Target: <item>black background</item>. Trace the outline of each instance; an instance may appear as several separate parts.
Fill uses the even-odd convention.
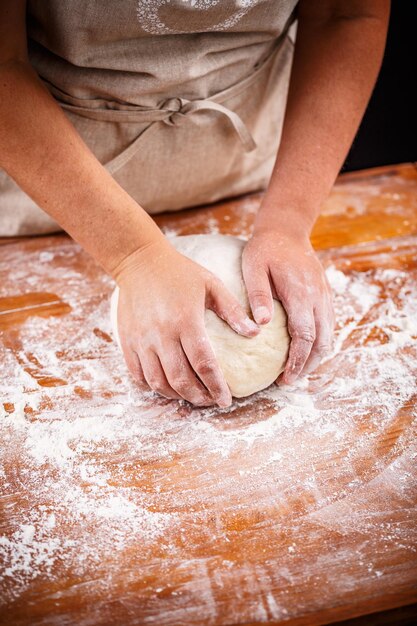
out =
[[[391,16],[386,49],[380,74],[375,89],[356,137],[345,163],[343,171],[347,171],[389,164],[417,161],[417,0],[393,0],[391,7]]]

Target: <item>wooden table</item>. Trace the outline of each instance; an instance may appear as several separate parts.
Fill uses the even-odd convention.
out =
[[[417,448],[416,444],[417,386],[417,170],[412,164],[342,176],[324,207],[312,237],[334,289],[337,326],[335,351],[316,373],[294,387],[276,387],[234,404],[230,410],[197,409],[136,391],[110,333],[108,303],[113,283],[75,243],[63,235],[4,242],[0,249],[0,406],[2,462],[0,468],[0,623],[16,625],[204,625],[261,624],[319,625],[417,602]],[[261,193],[213,206],[159,217],[158,224],[172,233],[218,232],[249,236]]]

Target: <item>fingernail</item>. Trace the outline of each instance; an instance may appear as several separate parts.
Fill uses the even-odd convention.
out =
[[[259,329],[258,325],[249,318],[246,318],[244,322],[243,323],[244,328],[251,332],[257,332],[260,330]]]
[[[254,315],[255,321],[259,324],[265,323],[269,321],[270,317],[270,313],[267,307],[263,306],[261,306],[256,309],[255,310]]]

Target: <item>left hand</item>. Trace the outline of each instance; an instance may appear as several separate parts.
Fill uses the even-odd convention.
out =
[[[273,297],[281,302],[287,314],[288,320],[288,330],[291,340],[288,358],[282,377],[283,383],[292,384],[300,374],[307,374],[315,369],[324,355],[331,350],[334,322],[334,317],[331,290],[323,268],[312,247],[308,236],[296,236],[280,230],[256,231],[247,244],[243,252],[242,269],[254,318],[257,323],[264,324],[271,320],[273,313]]]

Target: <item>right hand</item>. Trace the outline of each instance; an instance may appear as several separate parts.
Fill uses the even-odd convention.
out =
[[[142,390],[153,390],[168,398],[183,399],[200,406],[217,404],[221,407],[230,406],[231,394],[218,363],[206,332],[204,315],[206,307],[211,309],[236,332],[247,337],[255,336],[260,330],[219,279],[207,270],[175,250],[167,240],[160,240],[132,253],[123,263],[115,276],[120,289],[118,311],[118,327],[121,345],[128,368]]]

